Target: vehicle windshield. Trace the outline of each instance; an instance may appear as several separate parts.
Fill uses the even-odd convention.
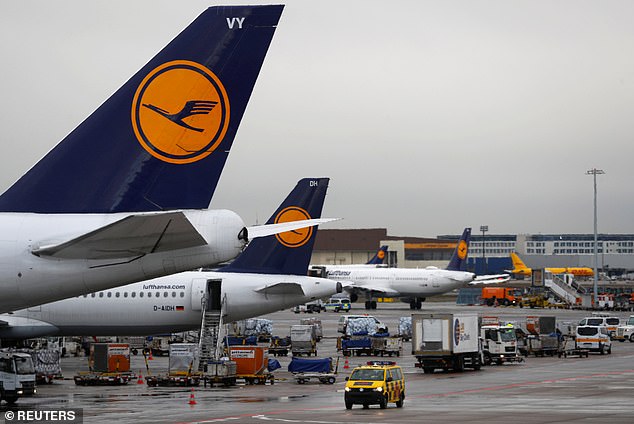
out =
[[[509,329],[500,329],[499,334],[500,332],[500,338],[502,342],[506,342],[515,341],[516,337],[515,330],[511,328],[507,328]]]
[[[587,321],[586,325],[597,326],[598,326],[603,324],[603,318],[588,318]]]
[[[577,330],[578,335],[585,336],[590,336],[597,335],[599,331],[598,327],[578,327]]]
[[[35,372],[32,360],[30,357],[26,358],[19,357],[15,357],[15,362],[17,374],[32,374]]]
[[[620,322],[618,318],[607,318],[606,321],[607,324],[610,325],[619,325]]]
[[[630,317],[627,323],[627,325],[634,325],[634,316]]]
[[[384,380],[384,369],[358,369],[354,370],[349,379],[349,380],[382,381]]]

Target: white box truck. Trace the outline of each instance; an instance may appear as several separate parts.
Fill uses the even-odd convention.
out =
[[[412,314],[412,353],[418,360],[416,367],[422,368],[425,373],[433,373],[435,369],[452,370],[460,372],[467,368],[480,369],[482,364],[481,359],[481,351],[479,337],[479,324],[477,314],[458,313],[456,314]]]

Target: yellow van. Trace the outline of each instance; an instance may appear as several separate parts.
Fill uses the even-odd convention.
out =
[[[372,404],[377,404],[384,410],[389,402],[394,402],[398,408],[402,408],[405,397],[405,387],[404,376],[401,367],[396,365],[396,363],[391,361],[370,361],[366,365],[355,368],[349,377],[346,377],[346,385],[344,393],[344,398],[346,409],[351,409],[354,404],[362,404],[364,408],[368,408]]]

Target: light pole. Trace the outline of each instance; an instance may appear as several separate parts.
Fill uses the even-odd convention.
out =
[[[586,175],[593,175],[594,189],[594,276],[593,293],[592,308],[596,309],[598,297],[598,244],[597,237],[598,239],[597,230],[597,181],[596,177],[605,173],[604,171],[599,169],[593,168],[593,169],[586,171]]]
[[[484,274],[487,274],[487,268],[485,252],[485,233],[489,230],[487,225],[482,225],[481,227],[480,225],[480,230],[482,233],[482,254],[483,260]]]

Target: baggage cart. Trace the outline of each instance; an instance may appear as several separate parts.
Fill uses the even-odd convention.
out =
[[[292,373],[298,384],[303,384],[312,380],[317,380],[323,384],[334,384],[336,381],[336,377],[338,370],[338,358],[333,368],[333,363],[332,358],[315,359],[301,358],[293,357],[288,367],[288,371]]]

